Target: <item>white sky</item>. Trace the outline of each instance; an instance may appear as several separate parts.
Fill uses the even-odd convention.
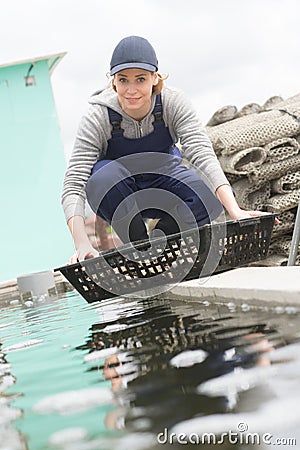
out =
[[[106,75],[108,71],[111,54],[115,46],[123,37],[134,34],[147,38],[155,48],[158,57],[160,73],[169,74],[168,85],[184,90],[193,102],[204,125],[217,108],[229,104],[234,104],[239,108],[247,103],[256,102],[263,104],[271,95],[280,95],[285,98],[300,92],[300,0],[91,0],[0,0],[0,63],[67,51],[67,54],[56,68],[52,76],[52,83],[65,151],[68,157],[71,151],[80,118],[86,109],[89,96],[107,83]]]

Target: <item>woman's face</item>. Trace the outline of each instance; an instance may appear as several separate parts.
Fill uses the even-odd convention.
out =
[[[117,91],[119,103],[124,112],[136,120],[140,120],[147,115],[150,110],[151,104],[151,99],[153,86],[157,85],[158,81],[158,77],[156,72],[153,73],[142,69],[130,68],[131,69],[126,69],[119,72],[114,76],[113,83]]]

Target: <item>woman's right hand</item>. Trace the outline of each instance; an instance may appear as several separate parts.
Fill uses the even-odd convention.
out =
[[[79,246],[75,253],[71,257],[68,261],[68,264],[74,264],[80,261],[81,261],[95,257],[99,256],[99,252],[90,245],[81,245],[83,246]]]
[[[90,241],[86,232],[84,218],[81,216],[74,216],[69,219],[68,224],[70,230],[73,237],[74,242],[76,250],[75,254],[69,259],[68,264],[72,264],[94,257],[99,256],[99,252],[91,245]]]

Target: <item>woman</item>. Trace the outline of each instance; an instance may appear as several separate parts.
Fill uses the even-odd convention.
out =
[[[158,73],[158,63],[154,49],[146,39],[136,36],[130,36],[121,40],[113,52],[110,66],[111,86],[95,94],[90,100],[91,106],[80,124],[73,152],[65,177],[62,201],[67,221],[74,240],[76,252],[69,262],[71,263],[98,255],[98,251],[92,247],[85,231],[84,218],[86,198],[95,213],[111,224],[124,243],[149,239],[144,218],[154,218],[159,219],[154,232],[169,234],[209,223],[219,216],[224,207],[233,219],[241,219],[262,214],[257,211],[245,211],[240,209],[217,159],[210,142],[191,105],[181,93],[164,86],[164,80]],[[189,168],[183,163],[181,154],[175,145],[179,140],[184,156],[194,168]]]

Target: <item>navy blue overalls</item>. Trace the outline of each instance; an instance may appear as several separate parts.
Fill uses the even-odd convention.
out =
[[[108,107],[108,112],[112,129],[112,135],[109,140],[105,159],[98,161],[94,166],[86,187],[87,199],[93,211],[104,220],[110,223],[123,242],[144,240],[149,238],[143,218],[155,218],[159,219],[158,223],[155,228],[161,230],[167,235],[206,224],[220,215],[222,208],[221,203],[200,178],[196,171],[185,166],[182,162],[182,157],[171,136],[169,130],[165,125],[162,114],[161,94],[156,96],[155,106],[152,112],[154,119],[153,125],[154,129],[150,134],[135,139],[125,137],[121,125],[122,116]]]

